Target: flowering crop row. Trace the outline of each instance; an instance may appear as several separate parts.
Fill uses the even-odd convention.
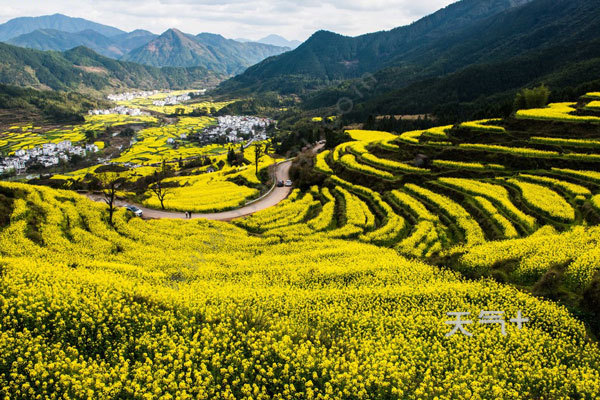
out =
[[[448,131],[453,128],[453,125],[449,125],[447,126],[443,126],[431,128],[423,132],[423,135],[434,138],[439,139],[443,139],[448,138]]]
[[[394,190],[389,194],[392,201],[400,207],[407,209],[409,213],[416,217],[417,223],[410,235],[397,244],[396,248],[400,253],[417,257],[429,256],[442,250],[442,246],[440,234],[445,235],[444,228],[440,222],[438,217],[431,214],[421,202],[403,191]]]
[[[236,221],[236,224],[254,231],[264,231],[302,222],[308,214],[311,209],[316,206],[319,202],[315,201],[311,193],[305,193],[299,200],[295,200],[301,195],[299,189],[295,189],[293,194],[273,208],[260,211],[244,219]]]
[[[61,398],[298,399],[394,398],[433,399],[597,398],[600,394],[600,348],[588,340],[584,326],[564,308],[492,281],[466,281],[451,272],[400,257],[395,251],[353,241],[333,240],[323,235],[284,243],[250,234],[230,224],[209,221],[143,220],[118,212],[114,228],[106,224],[106,208],[73,193],[17,184],[1,183],[3,190],[14,191],[16,199],[9,226],[0,231],[2,333],[0,337],[0,391],[5,398]],[[474,313],[484,310],[503,310],[510,316],[523,309],[530,321],[521,331],[507,325],[507,336],[501,336],[495,327],[478,324],[468,326],[474,337],[447,337],[446,313],[458,310]],[[43,245],[32,239],[35,231],[42,235]]]
[[[559,152],[553,151],[541,150],[528,148],[516,147],[511,147],[499,145],[480,144],[466,143],[461,143],[458,147],[466,149],[487,151],[512,154],[520,156],[529,157],[549,158],[556,157],[560,156]]]
[[[552,228],[546,227],[526,238],[492,242],[470,248],[461,258],[462,268],[483,273],[490,270],[493,266],[505,261],[518,261],[518,267],[514,273],[517,280],[525,282],[537,280],[553,266],[567,264],[566,274],[568,281],[575,287],[581,289],[587,287],[591,282],[594,276],[600,269],[600,255],[597,244],[600,239],[600,227],[587,228],[579,226],[567,232],[559,234]]]
[[[482,196],[496,204],[504,211],[531,230],[535,227],[536,222],[535,218],[525,214],[514,205],[506,188],[502,186],[474,180],[455,178],[441,178],[438,180],[442,183],[476,196]]]
[[[596,171],[574,170],[570,169],[552,168],[552,171],[565,175],[570,176],[577,178],[581,178],[595,182],[600,182],[600,172]]]
[[[596,209],[596,210],[600,211],[600,194],[596,195],[591,198],[591,203]]]
[[[366,203],[359,198],[342,187],[336,187],[335,190],[343,196],[345,204],[345,209],[346,223],[352,225],[369,229],[374,227],[375,222],[375,218],[373,214]]]
[[[571,113],[576,111],[574,107],[577,103],[570,103],[554,103],[545,108],[524,110],[517,111],[516,116],[517,118],[526,119],[530,119],[547,120],[569,122],[600,122],[600,117],[590,116],[583,116],[571,115]]]
[[[413,166],[409,164],[388,159],[380,158],[370,153],[365,153],[360,156],[360,160],[363,160],[372,165],[397,172],[414,173],[419,173],[428,172],[428,169],[420,168]]]
[[[460,169],[475,170],[502,170],[506,168],[502,165],[496,164],[486,164],[475,162],[465,162],[446,160],[439,160],[437,159],[432,161],[432,164],[437,167],[444,168]]]
[[[583,186],[575,184],[565,181],[553,178],[543,176],[526,174],[519,174],[519,177],[534,182],[547,184],[555,187],[560,188],[571,194],[575,196],[588,196],[592,194],[589,189]]]
[[[497,208],[488,200],[484,197],[479,196],[475,196],[474,199],[476,202],[485,213],[490,218],[500,227],[505,238],[515,238],[519,236],[519,235],[513,224],[497,210]]]
[[[544,186],[515,179],[509,179],[507,182],[518,187],[525,202],[532,207],[552,217],[571,222],[575,219],[575,212],[573,208],[564,198],[554,191]]]
[[[395,177],[389,172],[385,171],[372,167],[368,165],[359,163],[356,158],[353,154],[345,154],[339,160],[340,164],[341,164],[349,169],[353,170],[370,175],[378,177],[385,179],[392,179]]]
[[[318,154],[317,155],[315,159],[315,169],[320,172],[324,173],[329,174],[333,173],[333,171],[326,161],[326,159],[331,152],[330,151],[329,149]]]
[[[592,148],[596,149],[600,148],[600,141],[597,140],[585,139],[555,138],[551,137],[531,137],[530,140],[533,143],[570,146]]]
[[[593,110],[599,110],[600,108],[600,101],[596,100],[594,101],[592,101],[586,105],[586,108]]]
[[[410,131],[408,132],[403,133],[399,136],[399,140],[406,142],[410,144],[419,144],[419,140],[422,135],[423,135],[424,131]]]
[[[331,194],[328,188],[324,187],[320,190],[322,195],[326,200],[326,202],[323,206],[321,211],[318,216],[307,222],[308,226],[315,231],[321,231],[325,230],[333,225],[335,221],[335,198]]]
[[[473,121],[462,123],[461,122],[460,127],[465,128],[482,131],[488,132],[499,133],[504,133],[507,131],[504,127],[492,125],[489,125],[489,123],[500,122],[503,120],[501,119],[485,119],[483,120]]]
[[[425,199],[438,207],[450,217],[463,232],[465,236],[465,241],[468,246],[485,242],[485,237],[481,228],[471,215],[460,205],[447,197],[418,186],[413,184],[406,184],[405,188],[409,191]]]

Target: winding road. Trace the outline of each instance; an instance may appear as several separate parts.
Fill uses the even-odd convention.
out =
[[[257,200],[240,208],[234,210],[204,214],[196,213],[192,215],[192,219],[203,219],[223,221],[228,221],[249,215],[276,205],[287,197],[293,188],[289,187],[279,187],[275,186],[268,194]],[[185,213],[181,212],[163,211],[149,208],[136,204],[119,200],[115,202],[118,207],[122,207],[126,205],[134,205],[143,211],[143,218],[148,219],[186,219]],[[284,181],[289,179],[289,170],[293,161],[289,160],[278,164],[275,170],[275,179]],[[88,197],[93,200],[99,202],[105,201],[102,195],[89,194]]]
[[[196,213],[192,215],[192,219],[204,219],[222,221],[230,221],[234,219],[244,217],[276,205],[285,199],[290,193],[293,187],[280,187],[274,186],[266,195],[240,208],[228,211],[204,214]],[[149,208],[133,203],[117,200],[115,206],[122,207],[128,205],[133,205],[142,210],[144,219],[186,219],[185,213],[181,212],[163,211]],[[281,180],[285,181],[289,179],[289,171],[292,163],[292,159],[277,164],[274,174],[275,181]],[[104,202],[103,195],[87,194],[88,198],[98,202]],[[317,153],[324,147],[324,143],[320,143],[312,148],[313,155]]]

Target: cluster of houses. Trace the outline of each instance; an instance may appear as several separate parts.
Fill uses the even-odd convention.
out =
[[[112,114],[127,115],[133,116],[150,115],[148,112],[144,112],[137,108],[130,108],[122,106],[118,106],[110,109],[99,109],[89,110],[88,113],[90,115],[108,115]]]
[[[57,143],[46,143],[40,146],[30,149],[22,149],[18,150],[11,156],[0,159],[0,174],[12,171],[19,173],[25,172],[29,166],[36,164],[42,165],[47,168],[58,165],[61,161],[69,161],[70,157],[74,155],[85,157],[87,153],[95,153],[99,151],[98,145],[92,144],[87,144],[79,146],[73,146],[71,142],[67,140]]]
[[[156,106],[163,107],[161,106],[175,105],[180,104],[191,99],[191,97],[189,93],[188,94],[184,94],[176,96],[169,96],[162,100],[159,100],[153,101],[153,105]],[[196,95],[200,94],[203,94],[206,90],[202,90],[200,91],[199,91],[189,92]]]
[[[207,140],[225,138],[227,142],[235,143],[240,142],[249,138],[257,140],[266,140],[267,136],[266,131],[268,127],[275,123],[272,119],[249,116],[218,116],[218,125],[207,127],[203,132],[203,137]]]
[[[129,101],[138,98],[145,98],[161,93],[157,90],[151,90],[153,91],[148,91],[128,92],[120,94],[111,94],[107,96],[108,100],[115,101]]]

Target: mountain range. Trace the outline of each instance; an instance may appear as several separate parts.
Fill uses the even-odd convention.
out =
[[[280,54],[291,49],[253,42],[241,43],[216,34],[202,33],[196,36],[187,34],[175,29],[169,29],[158,37],[125,55],[122,59],[142,64],[156,66],[173,66],[180,67],[201,66],[220,73],[233,75],[242,72],[248,67],[257,63],[268,57]]]
[[[289,50],[289,47],[271,45],[266,42],[288,43],[285,39],[275,35],[264,38],[263,43],[251,42],[242,42],[226,39],[219,35],[204,33],[195,36],[183,33],[175,29],[169,29],[160,36],[144,30],[128,32],[82,19],[69,17],[59,14],[49,16],[16,18],[0,25],[0,40],[16,46],[41,50],[66,51],[82,45],[93,50],[102,55],[119,60],[136,62],[157,67],[190,67],[201,66],[221,74],[233,75],[242,72],[248,67],[270,56],[277,55]]]
[[[51,29],[73,33],[88,30],[92,30],[108,37],[110,37],[126,33],[120,29],[79,18],[70,17],[60,14],[44,16],[36,17],[22,17],[13,19],[0,25],[0,41],[6,41],[24,34],[30,33],[39,29]]]

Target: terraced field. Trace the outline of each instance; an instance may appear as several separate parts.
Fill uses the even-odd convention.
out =
[[[417,184],[382,196],[365,188],[332,176],[332,188],[314,188],[306,192],[295,191],[284,204],[239,222],[246,230],[230,224],[205,221],[141,220],[119,210],[113,227],[106,223],[106,208],[72,192],[20,184],[0,182],[0,198],[7,217],[0,226],[0,333],[0,392],[4,398],[34,398],[325,399],[489,399],[598,398],[600,394],[600,347],[589,340],[584,326],[564,308],[493,281],[467,281],[457,273],[401,257],[395,250],[336,237],[352,237],[364,242],[388,243],[400,249],[419,243],[437,243],[417,248],[424,251],[438,251],[437,242],[444,246],[454,239],[442,237],[467,210]],[[471,335],[449,335],[448,312],[469,312],[473,320],[483,310],[502,310],[507,321],[504,335],[498,325],[475,323],[464,326]],[[579,249],[592,244],[580,238],[598,233],[581,228],[554,241],[574,240]],[[550,241],[539,232],[512,250],[515,256],[524,256],[539,240]],[[483,247],[464,262],[478,268],[488,249]],[[438,217],[430,211],[443,204],[449,215]],[[528,320],[521,325],[509,321],[521,314]],[[587,263],[581,261],[575,270],[585,276]],[[425,229],[413,230],[411,221],[418,219]]]
[[[297,196],[278,207],[237,223],[244,227],[262,227],[261,233],[287,241],[310,235],[343,238],[387,246],[408,257],[426,257],[433,261],[455,262],[463,269],[495,270],[515,259],[514,253],[502,250],[508,246],[522,247],[541,254],[561,253],[534,268],[524,265],[509,272],[512,281],[535,282],[551,269],[560,265],[570,288],[581,293],[600,275],[600,260],[594,247],[596,240],[595,228],[586,228],[600,223],[598,196],[600,188],[600,155],[597,144],[600,140],[600,126],[590,114],[580,118],[574,103],[560,104],[541,109],[519,112],[514,120],[486,120],[395,135],[386,132],[348,131],[353,140],[321,153],[315,158],[315,170],[327,176],[325,186]],[[567,251],[568,244],[549,250],[531,250],[533,242],[542,245],[543,241],[531,238],[550,235],[555,243],[562,243],[561,237],[574,235],[587,244]],[[489,253],[486,258],[466,256],[472,250],[477,254]],[[277,226],[275,231],[260,223],[264,219]],[[291,219],[285,210],[299,212]],[[585,101],[580,104],[580,110],[587,109]]]

